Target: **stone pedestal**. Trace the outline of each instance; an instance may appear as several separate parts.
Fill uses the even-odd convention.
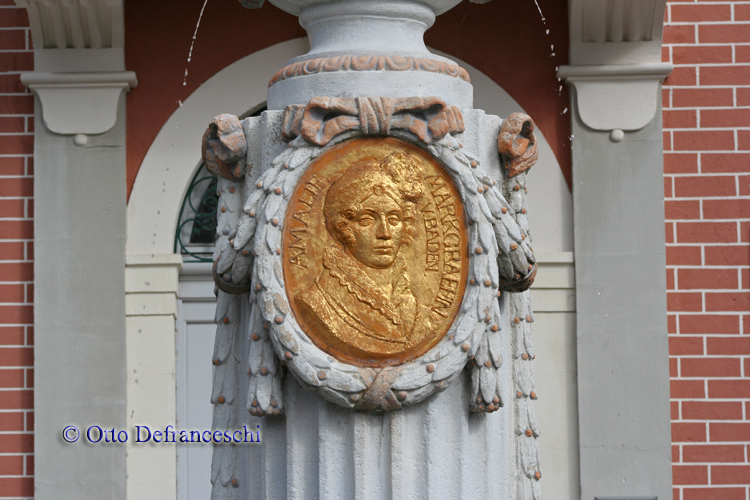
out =
[[[541,499],[532,363],[534,357],[530,327],[533,318],[527,290],[537,270],[530,243],[525,192],[526,170],[537,160],[532,120],[524,115],[513,115],[507,122],[472,108],[472,89],[467,73],[453,62],[427,52],[421,37],[437,15],[459,2],[453,1],[350,1],[346,2],[274,1],[277,6],[299,16],[311,39],[311,52],[288,62],[270,81],[268,109],[261,117],[239,120],[226,114],[216,118],[204,137],[204,160],[219,177],[220,206],[214,272],[219,287],[213,401],[216,430],[261,426],[262,444],[250,446],[216,445],[212,469],[213,498],[252,499],[431,499],[446,498]],[[451,327],[430,350],[415,359],[374,368],[345,362],[308,338],[286,295],[290,286],[282,269],[287,203],[309,167],[330,149],[360,136],[396,138],[420,147],[439,162],[460,192],[468,233],[466,292]]]

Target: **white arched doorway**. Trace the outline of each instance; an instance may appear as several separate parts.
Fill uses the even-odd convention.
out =
[[[288,60],[307,51],[307,39],[297,39],[270,47],[241,59],[213,76],[194,92],[170,118],[155,139],[141,166],[129,201],[126,282],[128,310],[128,424],[156,426],[181,425],[210,428],[211,408],[209,403],[213,333],[213,298],[209,264],[185,262],[175,251],[174,240],[183,199],[200,163],[200,139],[210,118],[221,113],[247,115],[265,104],[267,80]],[[556,160],[540,130],[539,136],[540,159],[530,177],[529,203],[540,270],[532,295],[536,312],[535,337],[539,355],[537,387],[547,397],[539,399],[539,419],[546,436],[555,437],[539,443],[546,472],[545,487],[564,493],[561,497],[573,498],[577,489],[577,427],[575,381],[575,347],[571,196]],[[128,465],[128,498],[176,498],[193,479],[207,488],[211,449],[165,447],[147,449],[129,442]],[[475,106],[502,117],[523,109],[500,87],[473,67],[455,60],[471,74]],[[199,493],[201,486],[190,484],[191,492]],[[203,398],[193,396],[205,389]]]

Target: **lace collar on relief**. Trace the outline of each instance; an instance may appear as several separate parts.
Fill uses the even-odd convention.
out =
[[[378,311],[395,325],[401,325],[400,315],[397,310],[401,297],[408,289],[408,279],[405,273],[406,262],[403,256],[398,255],[392,267],[393,296],[394,300],[390,300],[383,292],[381,288],[371,279],[343,249],[337,246],[327,248],[323,257],[324,267],[328,270],[330,275],[338,280],[340,284],[361,301],[366,303]]]

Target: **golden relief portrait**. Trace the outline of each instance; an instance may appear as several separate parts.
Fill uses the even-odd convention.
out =
[[[452,182],[434,158],[418,147],[393,138],[367,138],[350,140],[327,151],[307,169],[291,198],[285,222],[282,256],[287,293],[298,321],[305,332],[318,347],[340,360],[362,366],[380,367],[406,362],[426,352],[445,335],[459,309],[466,284],[468,259],[466,226],[460,199]]]

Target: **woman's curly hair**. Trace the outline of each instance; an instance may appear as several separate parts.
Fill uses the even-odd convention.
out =
[[[423,195],[424,187],[424,172],[419,162],[404,152],[398,151],[381,158],[371,158],[360,161],[350,166],[330,187],[326,195],[324,210],[325,221],[328,232],[335,239],[346,245],[354,243],[354,235],[348,224],[359,214],[361,203],[380,190],[396,201],[402,209],[405,228],[404,243],[409,244],[418,235],[414,222],[417,204]]]

